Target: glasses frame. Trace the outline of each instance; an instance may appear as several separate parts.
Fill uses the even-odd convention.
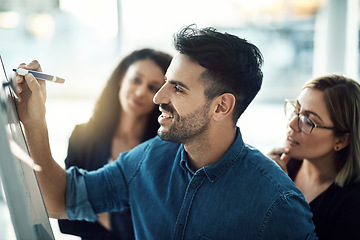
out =
[[[285,99],[284,106],[284,112],[286,117],[287,115],[287,107],[286,109],[287,104],[291,104],[294,108],[294,112],[298,119],[298,127],[300,130],[302,132],[307,135],[311,134],[314,128],[318,128],[323,129],[332,130],[336,129],[334,127],[330,127],[322,126],[319,125],[314,122],[309,118],[296,111],[296,102],[295,100]],[[300,125],[301,118],[305,118],[305,119],[309,120],[310,123],[311,121],[312,126],[309,132],[305,132]],[[293,120],[289,118],[288,120],[291,121]]]

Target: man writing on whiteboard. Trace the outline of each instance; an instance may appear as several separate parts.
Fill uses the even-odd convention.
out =
[[[31,155],[35,162],[42,167],[42,171],[36,173],[45,202],[50,217],[93,221],[97,219],[97,213],[115,211],[130,206],[136,239],[316,239],[310,213],[309,207],[301,193],[281,169],[257,150],[245,144],[242,139],[240,130],[236,125],[238,119],[258,92],[262,82],[262,55],[255,45],[233,35],[219,32],[212,28],[198,29],[192,25],[180,30],[174,37],[174,46],[178,52],[174,57],[165,76],[165,83],[155,96],[154,101],[160,108],[158,136],[119,156],[117,161],[93,172],[89,172],[76,168],[71,168],[66,172],[53,160],[50,149],[45,118],[45,103],[46,95],[45,82],[36,80],[31,74],[16,78],[21,85],[20,96],[21,101],[17,103],[18,112],[24,128]],[[19,67],[38,71],[42,71],[38,61],[34,61],[27,65],[23,64]]]

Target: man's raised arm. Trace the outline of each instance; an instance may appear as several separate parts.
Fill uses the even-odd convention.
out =
[[[55,218],[66,218],[65,194],[66,190],[66,173],[64,169],[55,162],[52,156],[49,143],[48,132],[45,117],[46,86],[45,81],[37,80],[35,78],[32,74],[28,73],[24,77],[16,74],[15,80],[19,86],[19,90],[18,92],[19,98],[16,102],[16,105],[19,117],[24,127],[25,135],[30,154],[35,163],[41,166],[42,170],[35,173],[36,174],[43,197],[49,216]],[[19,68],[23,68],[37,71],[41,71],[40,65],[37,61],[33,61],[29,64],[20,64]]]

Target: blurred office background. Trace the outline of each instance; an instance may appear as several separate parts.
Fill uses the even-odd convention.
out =
[[[12,76],[12,69],[17,67],[21,62],[29,62],[34,59],[39,60],[44,72],[52,73],[66,79],[65,84],[48,83],[47,119],[52,150],[54,157],[62,167],[66,154],[68,137],[76,124],[87,121],[92,112],[93,104],[113,69],[124,55],[138,48],[151,47],[175,54],[172,44],[172,36],[183,26],[194,23],[201,27],[211,26],[246,39],[259,47],[263,54],[265,61],[263,69],[264,79],[261,91],[239,121],[244,140],[267,154],[272,147],[282,145],[285,133],[285,121],[282,108],[284,98],[296,98],[304,82],[314,76],[326,73],[341,73],[358,80],[359,72],[359,0],[180,0],[10,0],[0,0],[0,51],[9,76]],[[56,239],[67,239],[56,230],[57,225],[53,222]]]

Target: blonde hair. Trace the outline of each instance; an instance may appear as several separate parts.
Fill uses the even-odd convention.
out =
[[[320,90],[324,93],[324,97],[330,116],[335,128],[334,133],[335,137],[340,137],[349,132],[349,145],[343,149],[337,152],[337,175],[335,181],[336,184],[342,187],[353,181],[360,181],[360,101],[360,84],[354,80],[338,74],[319,76],[311,80],[304,85],[303,89],[308,88]]]

